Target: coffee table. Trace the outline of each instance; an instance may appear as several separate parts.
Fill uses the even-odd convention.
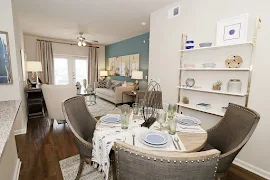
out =
[[[91,106],[96,104],[96,92],[94,91],[81,90],[78,94],[79,95],[85,96],[85,99],[88,106]]]

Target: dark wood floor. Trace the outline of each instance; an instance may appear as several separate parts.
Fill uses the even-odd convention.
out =
[[[16,136],[16,141],[18,152],[19,157],[22,162],[20,173],[19,180],[63,180],[62,175],[59,163],[60,160],[67,158],[74,155],[78,154],[72,134],[67,125],[54,123],[53,127],[49,125],[49,121],[45,118],[41,118],[37,119],[33,119],[28,121],[27,134],[23,135]],[[228,180],[261,180],[264,179],[250,172],[235,165],[232,165],[229,171],[228,176]]]

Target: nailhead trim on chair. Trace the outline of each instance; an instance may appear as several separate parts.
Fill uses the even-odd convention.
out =
[[[246,108],[244,108],[240,106],[235,105],[230,103],[228,107],[232,107],[230,106],[237,108],[238,108],[250,113],[251,114],[256,117],[257,115],[253,112]],[[220,125],[224,120],[224,118],[226,114],[226,112],[223,118],[222,118],[217,125],[207,131],[208,132],[210,132],[214,130],[218,127],[220,126]]]
[[[119,157],[118,153],[121,149],[124,152],[128,153],[133,154],[136,156],[138,156],[138,154],[136,153],[131,152],[133,151],[129,151],[120,147],[116,146],[116,150],[115,155],[116,157],[116,161],[117,165],[119,163],[118,158]],[[214,178],[216,175],[218,164],[218,163],[220,156],[214,156],[213,158],[212,156],[212,159],[217,159],[217,161],[214,171]],[[119,179],[120,175],[119,168],[118,165],[116,169],[117,171],[117,179]],[[149,160],[153,159],[154,161],[158,160],[155,158],[147,157],[148,161]],[[201,159],[203,160],[197,160],[198,163],[203,162],[201,163],[205,162],[205,160],[205,159]],[[192,161],[185,161],[185,163],[190,163],[188,162],[194,163],[193,159]],[[171,161],[172,160],[167,160],[168,163],[172,162]],[[207,160],[211,161],[211,158],[209,158],[206,159]],[[163,159],[160,159],[160,162],[163,162]],[[144,159],[144,156],[143,155],[140,157]],[[175,163],[177,162],[175,159],[173,162]],[[182,164],[182,161],[178,161],[181,163],[179,164]]]

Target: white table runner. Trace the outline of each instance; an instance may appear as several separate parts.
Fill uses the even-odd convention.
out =
[[[132,135],[134,132],[135,136],[135,146],[138,147],[149,150],[157,150],[176,151],[180,151],[180,150],[176,150],[172,142],[169,146],[168,146],[160,148],[156,148],[148,146],[140,142],[139,138],[142,133],[148,131],[155,131],[152,129],[148,129],[140,126],[143,120],[142,120],[136,119],[138,120],[131,120],[129,125],[129,129],[125,130],[121,129],[121,127],[119,126],[111,126],[105,125],[101,123],[96,129],[94,133],[93,141],[92,161],[98,164],[100,169],[104,171],[105,175],[105,179],[107,180],[109,176],[109,172],[110,162],[109,155],[115,140],[124,140],[124,142],[131,145],[133,144],[133,140]],[[186,151],[186,150],[181,140],[177,135],[173,135],[172,138],[178,138],[180,147],[181,147],[181,151]],[[155,127],[155,124],[154,126],[151,127]]]

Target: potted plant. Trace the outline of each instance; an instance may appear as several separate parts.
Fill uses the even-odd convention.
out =
[[[182,98],[182,103],[185,104],[189,104],[189,98],[185,96]]]
[[[221,87],[223,83],[221,82],[223,81],[218,80],[220,81],[215,82],[212,87],[212,90],[219,90],[217,91],[221,90]]]

